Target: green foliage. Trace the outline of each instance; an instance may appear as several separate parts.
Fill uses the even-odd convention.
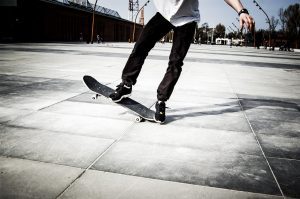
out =
[[[300,26],[300,6],[297,2],[297,4],[291,5],[285,10],[284,9],[283,15],[283,19],[286,24],[286,31],[289,37],[296,38],[299,34],[299,30],[298,31],[297,28],[299,29]]]
[[[225,26],[220,23],[216,26],[215,31],[215,37],[218,38],[224,38],[225,36]]]

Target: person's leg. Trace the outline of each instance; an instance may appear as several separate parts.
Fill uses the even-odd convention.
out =
[[[195,22],[174,28],[173,44],[169,59],[169,65],[166,72],[164,77],[157,90],[157,98],[158,100],[155,106],[156,112],[154,118],[155,122],[164,123],[165,119],[165,109],[166,105],[165,102],[169,99],[178,80],[181,73],[181,68],[183,64],[183,61],[187,53],[191,43],[193,40],[196,24]]]
[[[143,64],[149,52],[154,46],[157,41],[158,41],[165,35],[173,28],[172,24],[164,18],[161,14],[157,13],[146,25],[143,30],[139,38],[136,43],[132,52],[128,59],[128,60],[123,70],[122,75],[122,80],[126,83],[130,85],[134,85],[141,70]]]
[[[182,71],[183,61],[187,53],[191,43],[192,43],[196,25],[196,21],[179,27],[174,28],[173,44],[169,59],[169,65],[166,72],[164,77],[157,90],[157,99],[160,101],[167,101],[170,97]]]
[[[147,24],[143,30],[139,38],[136,43],[134,48],[123,70],[122,75],[122,81],[117,87],[116,91],[109,96],[114,102],[118,102],[125,98],[130,96],[132,91],[132,85],[134,85],[141,70],[143,64],[150,50],[154,47],[155,43],[171,30],[173,28],[172,24],[165,19],[161,14],[157,13]]]

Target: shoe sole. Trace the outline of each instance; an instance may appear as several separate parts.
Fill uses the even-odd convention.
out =
[[[164,121],[160,121],[155,119],[155,115],[153,118],[156,123],[163,124],[166,122]]]
[[[131,96],[131,92],[130,94],[124,95],[118,100],[111,100],[116,103],[121,101],[121,100],[125,98],[129,98]]]

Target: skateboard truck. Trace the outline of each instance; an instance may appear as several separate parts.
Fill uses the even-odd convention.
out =
[[[145,119],[139,116],[138,115],[135,119],[135,121],[138,123],[146,121],[145,120]]]
[[[97,93],[93,95],[92,96],[93,101],[94,100],[99,99],[97,98],[101,96]]]

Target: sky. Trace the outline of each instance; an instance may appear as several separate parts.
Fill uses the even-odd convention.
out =
[[[230,25],[234,30],[235,28],[232,23],[239,27],[239,23],[236,18],[238,17],[237,13],[222,0],[199,0],[199,7],[201,18],[201,22],[198,24],[200,25],[206,22],[208,23],[210,27],[214,27],[220,23],[226,26],[226,30]],[[279,8],[286,8],[290,5],[297,3],[300,3],[300,0],[256,0],[269,16],[269,17],[273,16],[278,19]],[[256,25],[256,29],[267,29],[268,25],[266,22],[266,18],[263,12],[256,7],[252,0],[240,0],[246,9],[247,8],[249,12],[253,17],[255,21]],[[127,19],[128,17],[128,0],[98,0],[97,6],[98,5],[115,10],[120,14],[122,18]],[[152,0],[150,2],[145,8],[145,24],[157,12],[153,4]],[[139,0],[140,7],[148,0]],[[92,3],[96,0],[88,0]],[[276,28],[279,29],[280,25]]]

